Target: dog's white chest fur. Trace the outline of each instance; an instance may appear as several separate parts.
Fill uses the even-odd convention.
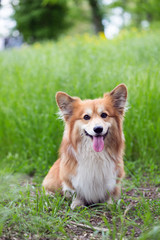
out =
[[[104,150],[101,152],[95,152],[93,149],[92,144],[92,140],[88,138],[89,139],[85,138],[80,145],[78,150],[78,154],[76,154],[76,156],[78,163],[77,173],[76,176],[72,177],[72,184],[76,191],[77,195],[84,199],[89,203],[93,203],[106,201],[107,196],[107,192],[111,192],[114,190],[116,183],[116,178],[117,176],[115,168],[115,163],[110,158],[108,154]]]

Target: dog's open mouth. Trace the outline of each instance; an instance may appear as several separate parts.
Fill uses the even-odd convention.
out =
[[[104,146],[104,140],[108,133],[108,129],[107,132],[103,135],[99,135],[93,136],[89,134],[88,133],[86,130],[84,130],[86,135],[90,137],[92,139],[93,143],[93,149],[97,152],[101,152],[103,150]]]

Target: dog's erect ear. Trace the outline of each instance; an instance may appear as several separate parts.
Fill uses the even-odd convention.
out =
[[[110,92],[109,95],[112,97],[113,105],[119,112],[119,113],[123,114],[123,111],[124,113],[127,97],[127,86],[126,88],[125,84],[121,84],[119,85]]]
[[[68,120],[71,115],[72,115],[73,109],[73,102],[77,99],[70,96],[64,92],[57,92],[56,94],[56,98],[57,104],[60,109],[65,120]]]

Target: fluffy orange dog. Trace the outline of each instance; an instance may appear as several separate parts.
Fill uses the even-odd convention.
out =
[[[73,199],[71,207],[73,209],[78,206],[110,201],[112,196],[116,200],[120,195],[120,184],[121,180],[124,176],[123,153],[124,149],[124,137],[122,127],[123,119],[127,96],[127,89],[124,84],[120,84],[115,89],[108,93],[104,94],[103,98],[91,100],[82,100],[76,97],[72,97],[63,92],[58,92],[56,95],[56,100],[65,123],[65,128],[63,138],[60,149],[59,159],[54,164],[42,183],[46,191],[53,192],[60,189],[65,193],[66,191],[76,195]]]

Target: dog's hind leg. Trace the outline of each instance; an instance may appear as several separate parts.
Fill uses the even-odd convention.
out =
[[[42,185],[47,192],[54,192],[60,190],[61,190],[62,186],[62,185],[59,174],[60,163],[60,159],[58,159],[53,165],[44,179]]]

